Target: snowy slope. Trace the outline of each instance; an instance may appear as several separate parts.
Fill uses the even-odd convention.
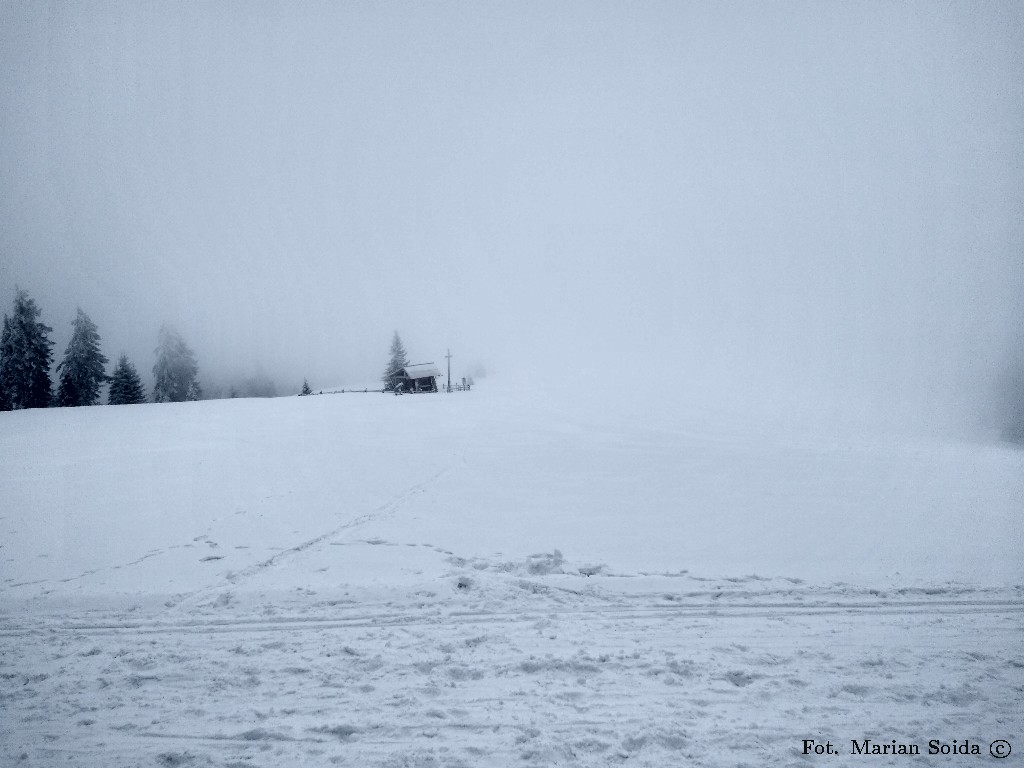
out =
[[[695,417],[654,425],[565,408],[526,393],[477,391],[434,397],[363,394],[4,413],[0,441],[3,551],[0,564],[5,599],[97,593],[178,593],[216,582],[219,575],[252,567],[274,554],[359,521],[351,536],[414,544],[429,542],[465,557],[499,561],[560,549],[572,562],[602,564],[619,575],[687,571],[703,576],[757,575],[876,585],[945,583],[1012,584],[1022,580],[1020,511],[1024,508],[1024,453],[1007,448],[949,444],[811,442],[806,435],[770,436],[717,427]]]
[[[759,764],[797,762],[802,738],[877,739],[1013,739],[1024,699],[1022,528],[1024,453],[1002,447],[938,443],[825,439],[812,433],[773,433],[699,413],[647,414],[485,386],[468,393],[396,397],[377,393],[23,412],[0,414],[0,759],[39,765],[425,765]]]

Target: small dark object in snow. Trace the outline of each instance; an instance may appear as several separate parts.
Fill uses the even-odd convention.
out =
[[[224,559],[224,556],[215,556],[211,555],[200,559],[200,562],[204,562],[213,561],[217,560]]]
[[[235,738],[247,741],[289,741],[293,740],[288,736],[261,728],[254,728],[238,734]]]
[[[335,726],[322,726],[310,729],[312,732],[317,733],[333,735],[344,741],[348,740],[354,735],[359,732],[358,728],[348,725],[339,725]]]
[[[760,676],[742,671],[731,671],[724,676],[727,681],[738,687],[745,687],[753,683]]]
[[[194,756],[187,752],[182,752],[178,753],[172,752],[162,753],[156,757],[159,765],[172,767],[185,765],[194,762]]]

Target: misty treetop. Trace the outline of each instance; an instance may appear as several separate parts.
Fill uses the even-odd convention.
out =
[[[392,339],[387,367],[382,376],[382,380],[385,384],[385,390],[393,389],[392,374],[398,370],[405,367],[409,364],[406,351],[397,331],[395,331]]]
[[[53,343],[47,336],[53,329],[39,320],[41,312],[25,290],[17,288],[12,317],[4,316],[3,330],[0,336],[0,410],[49,407],[51,398],[50,369]]]
[[[126,355],[121,355],[110,378],[110,384],[108,396],[108,404],[113,405],[137,404],[146,403],[145,392],[140,378],[135,367],[128,359]]]
[[[60,375],[56,404],[60,406],[88,406],[98,403],[100,386],[108,379],[104,371],[108,360],[100,351],[98,330],[96,326],[86,314],[79,308],[73,324],[73,333],[61,363],[56,367]]]
[[[157,360],[152,371],[155,379],[153,394],[153,402],[180,402],[200,399],[202,393],[197,380],[198,366],[193,352],[177,332],[165,325],[160,329],[158,344],[156,351]]]

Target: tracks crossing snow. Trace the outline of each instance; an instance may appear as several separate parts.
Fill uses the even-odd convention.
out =
[[[457,468],[464,465],[464,450],[458,454],[458,463],[436,472],[426,479],[407,487],[395,496],[371,511],[353,518],[325,532],[282,550],[271,557],[237,571],[229,572],[222,581],[176,597],[168,601],[167,610],[185,610],[212,594],[225,588],[237,586],[268,569],[281,564],[289,558],[329,542],[345,532],[373,521],[382,519],[395,513],[398,509]]]
[[[355,629],[370,627],[422,627],[441,623],[452,626],[496,624],[537,621],[542,618],[574,619],[584,621],[660,622],[684,618],[729,619],[848,616],[963,616],[973,614],[1024,615],[1024,601],[1003,599],[981,600],[936,600],[897,602],[829,602],[818,604],[763,601],[723,604],[600,605],[587,607],[544,606],[526,612],[481,610],[459,611],[405,607],[398,611],[356,612],[333,616],[279,616],[272,618],[212,618],[175,621],[166,620],[51,623],[46,619],[0,627],[0,637],[15,637],[43,633],[62,633],[76,635],[121,634],[254,633]],[[334,609],[324,608],[322,613],[335,613]]]
[[[650,604],[658,595],[627,597],[522,590],[511,580],[511,598],[496,583],[425,605],[416,597],[386,605],[345,608],[296,596],[287,615],[267,617],[256,604],[229,618],[198,614],[184,621],[113,616],[75,622],[42,618],[0,632],[0,759],[25,753],[32,763],[95,766],[368,766],[641,765],[806,765],[798,750],[802,738],[898,738],[1013,738],[1024,693],[1024,657],[1012,640],[1024,631],[1024,605],[1017,599],[934,596],[875,601],[802,591],[813,604],[750,594],[731,605],[706,599],[687,606]],[[851,765],[853,758],[839,756],[829,766]],[[503,596],[505,609],[491,607],[494,595]],[[924,757],[914,765],[947,765]]]

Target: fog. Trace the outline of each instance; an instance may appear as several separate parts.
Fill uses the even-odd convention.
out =
[[[374,383],[384,365],[392,332],[399,330],[413,362],[440,362],[451,347],[453,376],[486,370],[489,378],[518,385],[622,393],[651,404],[672,401],[795,418],[979,434],[1002,426],[1007,373],[1024,366],[1024,165],[1024,7],[1016,3],[378,3],[15,3],[0,1],[0,296],[7,312],[17,283],[37,300],[61,355],[78,305],[98,324],[108,358],[125,352],[148,377],[160,323],[173,324],[196,351],[204,387],[261,374],[296,392],[304,376],[315,387]]]

